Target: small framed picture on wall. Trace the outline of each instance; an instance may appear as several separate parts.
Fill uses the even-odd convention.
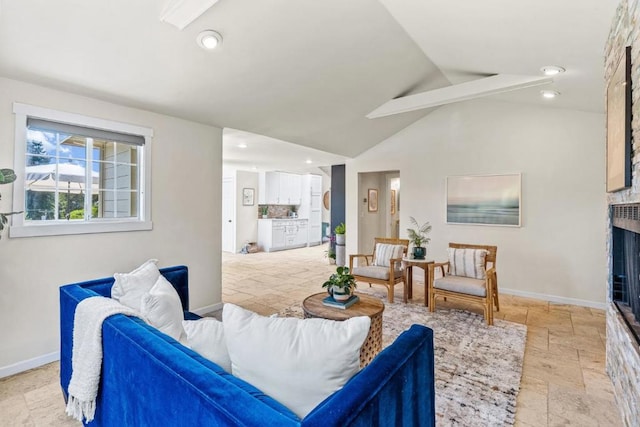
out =
[[[254,201],[255,189],[253,188],[243,188],[242,198],[243,202],[243,206],[252,206],[254,205]]]
[[[378,210],[378,190],[376,189],[368,189],[368,211],[371,212],[377,212]]]
[[[390,189],[390,210],[391,215],[394,215],[396,212],[396,190],[392,189],[391,191]]]

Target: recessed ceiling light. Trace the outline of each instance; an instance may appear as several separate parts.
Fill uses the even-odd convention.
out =
[[[551,99],[556,97],[560,95],[560,92],[559,92],[555,90],[543,90],[540,92],[543,97],[547,99]]]
[[[548,76],[552,76],[565,72],[566,70],[562,67],[550,65],[551,66],[545,66],[541,68],[541,70],[544,74]]]
[[[314,162],[312,160],[308,159],[307,161],[306,159],[306,164],[311,164]]]
[[[238,148],[244,149],[248,147],[249,146],[245,143],[239,143],[238,146]]]
[[[215,49],[219,45],[222,43],[222,36],[215,31],[211,30],[206,30],[199,33],[196,40],[197,40],[198,45],[204,49],[209,50]]]

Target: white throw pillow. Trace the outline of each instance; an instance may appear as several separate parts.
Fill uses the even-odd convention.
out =
[[[485,270],[487,250],[481,249],[468,249],[448,248],[449,268],[449,274],[456,276],[461,276],[484,280],[486,277],[486,268]]]
[[[390,265],[390,259],[395,259],[402,258],[404,246],[403,245],[383,244],[377,244],[376,247],[374,261],[374,265],[378,266],[389,267]],[[396,267],[400,265],[397,263]]]
[[[145,317],[149,324],[160,330],[162,332],[181,342],[186,343],[186,336],[182,324],[184,318],[184,314],[180,298],[173,286],[161,274],[153,287],[142,297],[140,309],[141,314]]]
[[[203,318],[198,320],[185,320],[182,322],[186,337],[187,346],[206,358],[220,366],[228,373],[232,373],[231,363],[224,335],[223,323],[213,318]]]
[[[364,316],[356,317],[343,321],[336,321],[321,319],[304,319],[264,317],[231,304],[225,304],[223,310],[223,323],[225,336],[234,375],[248,382],[287,407],[302,419],[328,396],[341,388],[360,369],[360,349],[369,331],[371,318]]]
[[[118,273],[114,274],[115,281],[111,290],[111,297],[122,304],[139,311],[142,297],[154,286],[160,275],[157,265],[158,259],[150,259],[134,270],[129,273]]]

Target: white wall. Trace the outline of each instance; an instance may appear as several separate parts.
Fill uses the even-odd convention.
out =
[[[58,286],[67,283],[109,276],[116,272],[126,272],[150,258],[158,258],[161,267],[182,264],[189,265],[191,310],[221,303],[220,224],[222,133],[221,129],[11,80],[0,78],[0,167],[13,167],[14,139],[14,117],[11,106],[14,101],[149,127],[154,130],[152,150],[152,231],[7,239],[6,232],[0,243],[0,343],[0,376],[18,368],[53,358],[59,349]],[[3,185],[0,189],[2,196],[0,211],[11,210],[12,186]]]
[[[236,173],[236,198],[237,202],[236,209],[236,250],[240,251],[247,242],[257,242],[258,230],[258,173],[238,170]],[[254,206],[244,206],[242,197],[243,188],[254,188]]]
[[[604,196],[605,138],[604,115],[592,113],[481,100],[442,107],[347,164],[347,229],[356,232],[358,205],[358,172],[383,171],[396,169],[400,171],[402,190],[401,236],[405,236],[409,216],[414,216],[420,224],[429,220],[433,227],[427,257],[442,260],[446,258],[446,247],[450,241],[498,245],[498,276],[501,291],[589,305],[603,306],[606,294],[605,247],[606,209]],[[522,172],[522,228],[445,224],[445,179],[449,175],[513,173]],[[358,235],[347,234],[347,253],[356,253]]]

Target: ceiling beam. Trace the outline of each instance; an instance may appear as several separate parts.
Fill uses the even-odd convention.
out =
[[[502,74],[492,76],[446,87],[390,100],[368,114],[367,118],[372,119],[453,103],[520,89],[552,83],[553,79],[546,76],[530,76]]]
[[[219,0],[170,0],[162,13],[160,17],[161,21],[175,26],[180,30],[182,30],[215,4]]]

